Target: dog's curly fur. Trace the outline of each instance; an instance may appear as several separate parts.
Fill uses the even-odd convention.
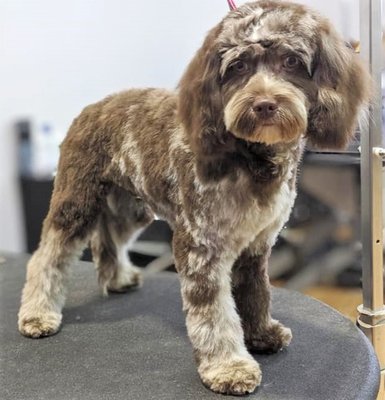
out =
[[[25,336],[38,337],[54,334],[59,329],[64,302],[66,273],[68,266],[90,239],[100,283],[105,293],[109,290],[120,291],[140,283],[140,274],[127,257],[127,245],[138,230],[150,223],[155,213],[168,221],[174,229],[173,247],[176,267],[179,273],[187,327],[202,380],[212,390],[223,393],[243,394],[254,390],[261,380],[261,368],[248,351],[274,352],[289,344],[292,331],[270,317],[270,296],[267,261],[277,236],[289,216],[296,194],[296,176],[298,164],[306,141],[323,148],[342,148],[354,132],[359,111],[370,98],[370,81],[367,71],[326,19],[302,5],[267,0],[249,3],[230,13],[210,32],[182,78],[178,90],[174,92],[156,89],[131,90],[114,95],[88,107],[75,119],[61,148],[61,156],[49,212],[44,224],[40,246],[30,259],[19,315],[19,330]]]

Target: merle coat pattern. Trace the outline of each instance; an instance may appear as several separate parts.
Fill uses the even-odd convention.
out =
[[[369,99],[369,77],[356,55],[349,49],[327,20],[307,7],[293,3],[265,0],[246,4],[231,12],[209,32],[202,46],[192,60],[175,91],[156,89],[134,89],[113,95],[85,108],[74,121],[61,148],[61,155],[49,212],[45,220],[40,245],[29,261],[19,316],[19,329],[22,334],[35,338],[56,333],[61,324],[68,267],[90,240],[102,291],[122,291],[141,282],[140,273],[127,257],[127,250],[138,231],[150,223],[155,213],[168,221],[174,230],[173,247],[176,267],[179,274],[187,328],[202,382],[216,392],[239,394],[251,393],[261,382],[261,369],[250,353],[254,351],[275,352],[291,343],[291,331],[270,316],[270,294],[267,267],[269,254],[278,234],[288,218],[296,196],[296,173],[306,141],[323,148],[342,148],[353,134],[359,112]]]

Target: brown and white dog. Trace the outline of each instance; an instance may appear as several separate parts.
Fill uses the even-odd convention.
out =
[[[278,234],[288,218],[296,195],[296,173],[306,140],[321,148],[342,148],[354,132],[359,112],[369,99],[370,79],[366,70],[326,19],[304,6],[289,2],[265,0],[248,3],[231,12],[210,32],[185,72],[177,91],[156,89],[130,90],[109,97],[84,109],[74,121],[61,148],[61,155],[49,212],[45,220],[40,245],[30,260],[19,315],[19,329],[22,334],[34,338],[54,334],[60,327],[65,296],[65,284],[68,267],[90,240],[102,291],[121,291],[140,282],[140,273],[127,258],[127,246],[139,230],[151,222],[155,213],[167,220],[174,229],[173,246],[176,267],[180,277],[187,328],[203,383],[216,392],[239,394],[251,392],[261,383],[261,368],[248,351],[276,352],[289,344],[292,332],[270,316],[270,295],[267,260]]]

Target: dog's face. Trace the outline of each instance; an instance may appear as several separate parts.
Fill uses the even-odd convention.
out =
[[[271,145],[295,141],[302,135],[306,135],[314,146],[332,148],[342,148],[354,132],[360,107],[368,101],[370,82],[368,74],[353,51],[348,47],[327,20],[304,6],[282,1],[258,1],[249,3],[230,13],[208,35],[203,45],[190,64],[180,83],[179,114],[181,121],[191,136],[193,148],[202,157],[221,157],[234,136],[243,140]]]
[[[264,143],[269,145],[277,143],[293,141],[306,131],[309,107],[315,96],[316,91],[312,75],[312,63],[314,52],[311,40],[301,33],[306,31],[302,25],[310,23],[305,19],[291,28],[290,33],[277,28],[277,17],[282,28],[282,14],[278,17],[278,13],[267,13],[266,17],[255,18],[251,21],[237,20],[225,20],[222,33],[218,36],[220,57],[220,76],[219,85],[223,104],[225,129],[234,135],[247,141]],[[294,17],[294,10],[290,9],[290,20]],[[231,39],[230,30],[237,32]]]

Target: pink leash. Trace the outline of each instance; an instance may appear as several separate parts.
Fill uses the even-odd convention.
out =
[[[236,8],[236,6],[233,0],[227,0],[230,10],[235,10]]]

